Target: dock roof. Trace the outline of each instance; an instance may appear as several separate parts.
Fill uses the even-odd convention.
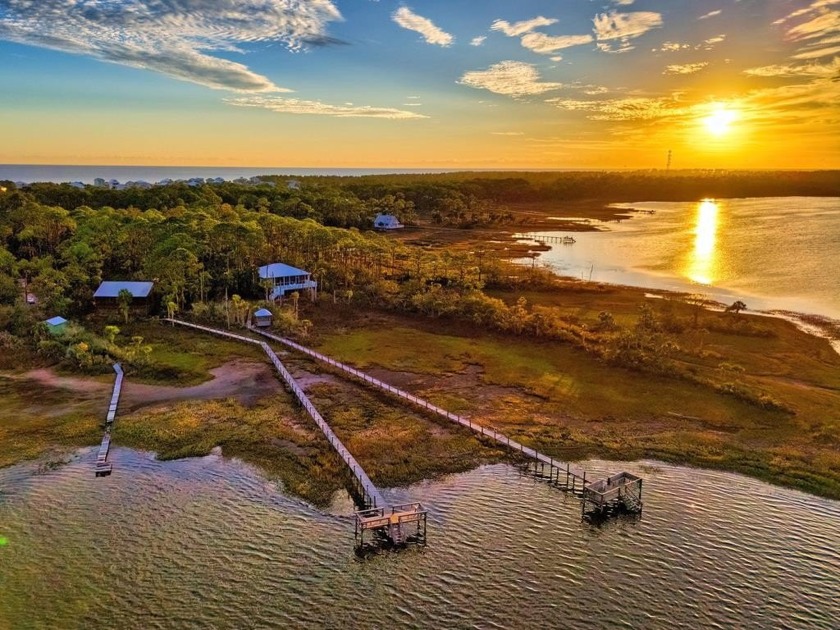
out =
[[[259,275],[261,279],[269,279],[293,276],[310,275],[310,272],[290,266],[280,262],[259,267]]]
[[[272,312],[267,309],[263,308],[261,308],[254,313],[254,316],[259,317],[268,317],[273,316]]]
[[[134,298],[144,298],[148,296],[153,287],[153,282],[123,281],[103,281],[94,294],[94,298],[117,298],[121,290],[128,290]]]

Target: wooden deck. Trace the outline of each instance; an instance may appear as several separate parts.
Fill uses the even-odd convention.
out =
[[[95,476],[98,477],[110,475],[114,466],[108,461],[111,439],[111,430],[115,419],[120,396],[124,373],[119,363],[115,363],[113,366],[116,376],[111,398],[106,418],[106,427],[97,455],[95,467]]]
[[[583,497],[592,479],[587,480],[586,471],[554,458],[522,444],[499,432],[474,422],[467,418],[453,413],[433,404],[428,401],[373,377],[359,370],[299,344],[291,340],[262,330],[252,329],[256,333],[307,355],[359,380],[368,385],[389,393],[413,404],[448,421],[456,423],[499,445],[507,448],[532,462],[534,474],[561,489]],[[641,480],[638,482],[638,509],[641,510]],[[584,501],[583,507],[585,512],[591,505]],[[630,477],[629,473],[619,473]]]

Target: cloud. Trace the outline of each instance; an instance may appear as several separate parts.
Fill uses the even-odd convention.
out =
[[[406,7],[400,7],[392,16],[393,21],[403,28],[420,33],[427,43],[444,47],[450,46],[454,42],[454,37],[437,26],[430,20],[414,13]]]
[[[831,8],[840,5],[840,0],[816,0],[807,7],[794,11],[787,16],[778,20],[774,24],[790,24],[786,34],[789,41],[799,42],[800,46],[793,56],[794,59],[815,59],[835,55],[840,51],[840,11]]]
[[[423,119],[429,117],[418,113],[391,108],[374,107],[370,106],[338,105],[325,104],[319,101],[313,101],[287,98],[276,96],[265,96],[253,95],[242,97],[224,99],[226,103],[236,106],[242,107],[261,108],[280,113],[292,114],[324,115],[345,118],[378,118],[396,120]]]
[[[512,24],[504,20],[495,20],[491,26],[491,30],[500,31],[506,35],[512,37],[518,37],[530,32],[539,27],[552,25],[558,22],[558,19],[547,18],[539,16],[530,20],[521,21]]]
[[[539,54],[551,54],[558,50],[591,42],[594,38],[590,35],[552,36],[536,32],[524,34],[521,38],[522,46]]]
[[[634,47],[628,41],[642,35],[653,29],[662,25],[662,19],[661,14],[647,11],[624,13],[612,12],[599,14],[593,18],[594,30],[598,42],[597,46],[600,51],[611,53],[621,53],[631,51]],[[611,40],[619,40],[617,45]]]
[[[722,12],[722,10],[713,10],[699,17],[698,20],[703,20],[720,15]]]
[[[682,43],[669,41],[665,41],[659,49],[653,49],[653,52],[661,51],[662,52],[675,52],[681,50],[690,49],[691,45],[686,43]]]
[[[787,78],[810,77],[831,77],[840,73],[840,57],[836,57],[830,62],[823,64],[814,63],[808,64],[802,64],[772,65],[748,69],[744,71],[747,75],[762,77],[782,77]]]
[[[479,89],[485,89],[495,93],[516,97],[540,94],[562,87],[561,83],[543,82],[536,68],[531,64],[515,61],[504,61],[493,65],[485,70],[466,72],[458,83]]]
[[[242,44],[264,42],[281,42],[292,50],[298,50],[310,43],[320,44],[330,41],[325,32],[327,23],[342,19],[332,0],[202,0],[124,0],[120,2],[94,2],[87,0],[0,0],[0,39],[92,57],[99,60],[154,71],[168,76],[213,88],[240,91],[288,91],[275,85],[268,78],[253,71],[243,64],[213,55],[214,51],[240,53]]]
[[[507,131],[499,131],[495,132],[490,132],[493,134],[491,135],[506,136],[523,136],[525,132]]]
[[[584,100],[553,98],[545,101],[561,109],[572,111],[582,111],[591,113],[588,117],[593,120],[616,121],[628,121],[653,120],[685,116],[693,111],[691,107],[684,105],[673,97],[631,97],[631,98],[597,100]]]
[[[720,35],[704,40],[703,44],[695,48],[705,47],[708,50],[712,48],[715,45],[722,42],[726,39],[726,34],[720,34]]]
[[[470,42],[471,47],[472,46],[482,46],[485,41],[487,37],[485,36],[478,36],[473,38]]]
[[[554,36],[543,33],[537,32],[534,29],[544,26],[548,26],[557,23],[557,19],[546,18],[541,15],[533,19],[512,23],[502,20],[495,20],[491,26],[491,30],[499,31],[510,37],[519,37],[523,47],[539,54],[551,55],[558,50],[591,42],[593,39],[591,35],[568,35]]]
[[[667,66],[663,74],[673,74],[682,75],[695,73],[703,69],[709,65],[708,62],[701,62],[697,63],[675,64]]]

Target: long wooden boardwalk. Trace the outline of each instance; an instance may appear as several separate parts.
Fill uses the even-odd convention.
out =
[[[357,485],[356,491],[361,495],[364,509],[384,508],[387,504],[380,492],[370,479],[361,466],[336,435],[309,399],[269,345],[262,341],[245,336],[209,327],[174,319],[166,319],[166,321],[205,332],[260,346],[269,358],[285,383],[325,436],[332,447],[345,463],[352,474]]]
[[[447,420],[467,428],[476,433],[537,462],[556,468],[561,468],[564,475],[568,472],[570,482],[576,480],[580,482],[581,490],[586,481],[586,470],[573,468],[567,463],[553,458],[524,445],[497,431],[474,422],[468,418],[450,412],[423,399],[373,377],[361,371],[308,348],[288,339],[257,329],[251,329],[255,332],[283,344],[346,373],[369,385],[392,394]]]
[[[116,376],[108,411],[106,417],[106,427],[97,455],[95,470],[95,476],[99,477],[111,474],[113,466],[108,460],[111,440],[111,429],[115,419],[120,396],[124,373],[119,363],[115,363],[113,366]]]
[[[354,368],[288,339],[254,328],[250,329],[255,332],[331,366],[371,386],[394,395],[438,416],[468,429],[531,460],[534,475],[544,479],[556,487],[583,497],[582,512],[586,514],[588,509],[599,512],[612,512],[619,504],[632,511],[641,510],[642,503],[641,498],[642,479],[627,473],[620,473],[611,477],[610,493],[602,497],[602,482],[589,483],[585,471],[526,446],[497,431],[474,422],[467,418],[453,413]]]

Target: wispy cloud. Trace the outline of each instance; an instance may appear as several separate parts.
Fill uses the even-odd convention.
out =
[[[497,132],[492,132],[491,131],[492,135],[505,136],[523,136],[525,132],[511,131],[495,131]]]
[[[483,45],[485,41],[488,38],[485,36],[478,36],[471,39],[470,44],[472,46],[479,46]]]
[[[693,108],[682,103],[673,97],[632,97],[630,98],[595,100],[581,100],[556,98],[545,101],[563,110],[589,112],[588,118],[595,120],[613,121],[644,120],[652,120],[685,116],[693,111]]]
[[[561,83],[543,82],[536,67],[531,64],[515,61],[504,61],[493,65],[485,70],[471,71],[464,74],[458,83],[479,89],[485,89],[495,93],[516,97],[540,94],[562,87]]]
[[[655,52],[659,51],[664,52],[674,52],[689,49],[693,47],[687,43],[674,42],[670,41],[665,41],[659,49],[654,48],[653,51]]]
[[[590,34],[580,35],[564,35],[556,36],[534,31],[538,28],[555,24],[559,20],[540,16],[532,19],[513,23],[502,20],[495,20],[491,26],[491,30],[499,31],[510,37],[519,37],[523,47],[539,54],[550,55],[561,49],[593,42],[593,38]]]
[[[676,64],[668,65],[662,74],[675,74],[679,75],[692,74],[698,72],[708,66],[708,62],[697,62],[699,63]]]
[[[0,39],[89,56],[100,60],[153,71],[213,88],[243,91],[287,91],[243,64],[212,55],[212,51],[241,52],[241,45],[258,42],[281,42],[296,51],[309,43],[327,42],[326,25],[342,17],[331,0],[201,0],[171,0],[111,2],[84,0],[0,0]]]
[[[723,12],[719,8],[718,10],[714,10],[702,15],[697,19],[702,20],[703,20],[711,18],[719,15]]]
[[[662,17],[660,13],[646,11],[623,13],[613,11],[596,15],[593,19],[595,36],[598,41],[598,48],[605,52],[625,52],[632,49],[629,40],[639,37],[651,30],[662,26]],[[618,40],[620,45],[615,45],[614,40]]]
[[[788,78],[811,77],[829,77],[840,75],[840,57],[835,57],[832,61],[822,64],[818,63],[802,64],[783,64],[758,67],[745,70],[746,74],[759,77],[781,77]]]
[[[532,19],[511,23],[504,20],[495,20],[491,26],[491,30],[500,31],[510,37],[518,37],[526,33],[530,32],[539,27],[553,25],[559,21],[556,19],[539,16]]]
[[[392,16],[393,21],[403,28],[420,33],[427,43],[444,47],[450,46],[454,42],[454,37],[434,24],[432,21],[413,12],[408,7],[400,7]]]
[[[423,119],[429,117],[418,113],[391,108],[364,106],[358,106],[350,104],[338,105],[332,105],[317,101],[294,99],[275,96],[264,96],[255,95],[250,96],[225,99],[225,102],[235,106],[267,109],[275,112],[288,114],[323,115],[344,118],[375,118],[396,120]],[[410,105],[420,105],[418,102]]]
[[[580,35],[552,36],[542,33],[535,32],[525,34],[521,39],[522,46],[539,54],[551,54],[558,50],[588,43],[593,41],[592,35]]]

